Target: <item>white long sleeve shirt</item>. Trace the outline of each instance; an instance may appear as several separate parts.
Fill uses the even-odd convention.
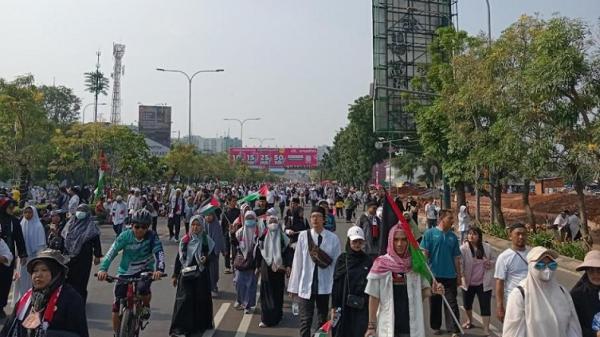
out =
[[[318,242],[318,233],[313,229],[300,232],[295,251],[291,273],[288,285],[288,292],[296,294],[301,298],[310,299],[311,295],[314,267],[317,267],[310,257],[308,250],[308,241],[307,233],[311,234],[315,246]],[[336,234],[326,230],[321,231],[322,241],[320,248],[331,257],[333,261],[336,261],[338,257],[341,253],[340,242]],[[318,295],[331,294],[333,283],[333,277],[335,266],[335,262],[333,262],[326,268],[318,268]]]
[[[116,225],[123,224],[127,216],[127,205],[122,201],[120,202],[114,201],[111,208],[111,216],[113,224]]]
[[[7,258],[8,261],[5,263],[3,264],[7,267],[9,267],[11,264],[14,256],[13,255],[10,250],[8,246],[4,241],[4,240],[0,238],[0,256]]]

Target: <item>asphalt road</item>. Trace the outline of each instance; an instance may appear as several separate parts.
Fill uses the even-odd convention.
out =
[[[204,332],[203,337],[255,337],[262,336],[285,337],[298,335],[298,320],[291,312],[291,302],[287,297],[284,306],[284,317],[279,326],[271,328],[259,328],[260,316],[260,305],[251,316],[232,308],[235,298],[235,293],[231,275],[223,274],[223,260],[221,256],[220,265],[221,269],[219,282],[220,294],[218,298],[213,299],[213,310],[216,329]],[[110,318],[113,295],[112,285],[104,282],[99,282],[91,276],[88,287],[89,295],[87,307],[87,313],[90,336],[97,337],[113,337]],[[152,337],[163,337],[168,335],[175,294],[175,289],[172,285],[170,277],[153,283],[152,315],[149,326],[142,332],[141,336]],[[167,274],[172,274],[177,248],[176,243],[168,242],[168,233],[164,218],[159,220],[159,234],[163,243],[167,260]],[[558,275],[559,282],[570,289],[579,278],[578,274],[559,270]],[[105,253],[114,239],[114,234],[110,226],[104,225],[102,229],[102,246]],[[351,224],[347,224],[344,219],[338,219],[337,233],[342,243],[346,240],[346,232]],[[494,336],[500,336],[501,325],[496,319],[492,319],[492,331]],[[465,336],[482,336],[483,332],[479,327],[466,331]],[[479,310],[476,302],[474,306],[475,326],[481,326],[481,319],[477,313]],[[425,305],[425,326],[429,326],[429,306],[426,300]],[[120,257],[116,257],[109,273],[114,273]],[[494,316],[495,300],[492,304],[492,318]],[[462,322],[466,316],[461,308]],[[427,336],[433,336],[429,329]],[[93,267],[93,272],[97,272],[97,267]],[[462,298],[459,298],[459,304],[462,304]]]

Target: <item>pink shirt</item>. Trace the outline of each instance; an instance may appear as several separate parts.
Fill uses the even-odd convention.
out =
[[[470,286],[478,286],[482,284],[483,284],[483,280],[485,271],[484,264],[484,260],[482,259],[478,259],[474,258],[473,261],[473,265],[471,273]]]

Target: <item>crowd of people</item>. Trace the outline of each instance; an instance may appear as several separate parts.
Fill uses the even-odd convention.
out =
[[[489,335],[492,312],[492,296],[495,291],[495,315],[503,324],[503,336],[600,337],[600,253],[592,250],[578,269],[585,273],[570,292],[556,280],[557,252],[541,247],[528,248],[526,225],[517,222],[508,227],[511,247],[496,255],[479,228],[472,225],[467,205],[460,206],[458,212],[441,208],[435,200],[428,200],[423,208],[425,220],[423,232],[418,225],[420,204],[413,198],[393,200],[408,226],[399,223],[385,224],[382,209],[387,196],[383,190],[360,191],[336,186],[289,184],[261,186],[207,184],[203,186],[169,190],[165,187],[133,189],[124,197],[110,190],[91,207],[84,203],[77,188],[64,188],[46,216],[40,217],[34,204],[22,207],[20,221],[15,215],[16,201],[8,196],[0,196],[0,314],[5,320],[0,337],[45,336],[47,332],[60,331],[60,336],[88,336],[85,306],[88,298],[87,287],[93,264],[98,265],[97,280],[107,280],[110,264],[119,256],[111,322],[116,336],[120,325],[120,305],[127,292],[126,280],[151,271],[151,278],[138,280],[137,288],[142,298],[141,320],[150,319],[151,283],[165,276],[167,260],[175,261],[171,280],[176,292],[169,336],[188,336],[213,328],[213,299],[220,296],[220,274],[233,274],[236,296],[234,308],[250,315],[260,306],[260,328],[275,327],[282,321],[285,296],[291,297],[293,313],[299,321],[299,336],[308,337],[330,320],[335,337],[417,337],[426,335],[423,301],[429,300],[429,326],[435,335],[456,335],[475,326],[473,304],[477,296],[484,334]],[[427,259],[430,275],[415,271],[409,241],[414,236]],[[178,246],[176,256],[166,256],[157,227],[161,216],[166,218],[169,240]],[[105,254],[101,249],[99,224],[111,224],[115,234],[114,242]],[[351,225],[341,240],[336,232],[343,219]],[[11,287],[14,291],[11,315],[5,313]],[[466,315],[461,321],[458,299],[460,290]]]

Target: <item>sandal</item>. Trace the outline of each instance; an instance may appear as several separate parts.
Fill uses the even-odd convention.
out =
[[[464,323],[462,326],[463,329],[471,329],[477,327],[470,322],[466,322],[468,323]]]

